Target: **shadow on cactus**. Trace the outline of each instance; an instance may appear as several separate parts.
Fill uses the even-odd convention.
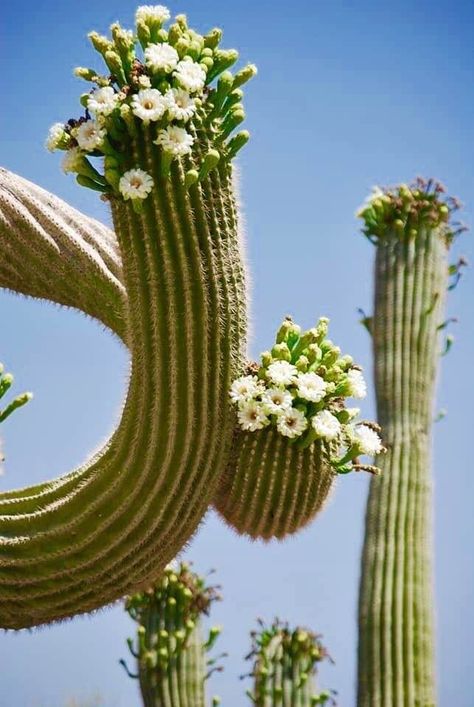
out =
[[[346,407],[346,398],[365,398],[366,385],[360,368],[327,338],[329,319],[321,318],[315,328],[304,331],[288,317],[279,329],[273,350],[262,353],[260,364],[250,364],[246,375],[236,379],[231,388],[230,397],[237,410],[238,424],[230,459],[215,505],[222,516],[233,528],[254,538],[282,538],[306,526],[323,507],[338,475],[363,470],[376,474],[377,467],[360,462],[359,455],[375,456],[383,451],[378,426],[374,423],[358,420],[360,409]]]
[[[312,707],[316,705],[336,705],[334,691],[320,691],[316,684],[317,668],[322,661],[332,661],[319,636],[304,628],[298,627],[291,629],[287,623],[283,623],[276,619],[270,626],[266,626],[263,621],[259,621],[259,629],[252,632],[252,649],[246,659],[253,662],[252,671],[241,679],[252,677],[254,687],[246,693],[256,707],[275,707],[289,705],[303,707]]]
[[[0,408],[0,423],[4,422],[14,411],[24,405],[32,399],[32,393],[28,392],[17,396],[2,408]],[[10,389],[14,379],[12,374],[4,372],[4,367],[0,362],[0,402]],[[1,441],[0,438],[0,476],[3,472],[3,465],[4,459]]]
[[[159,583],[150,589],[132,596],[126,600],[126,608],[132,619],[139,624],[136,639],[128,639],[127,643],[136,663],[136,672],[130,671],[125,661],[121,661],[129,676],[139,681],[144,707],[170,707],[174,705],[189,705],[193,707],[207,707],[206,682],[211,674],[222,669],[218,662],[222,656],[208,659],[207,654],[213,647],[220,632],[219,627],[212,627],[204,640],[201,618],[208,613],[213,602],[220,599],[219,587],[207,585],[206,579],[195,573],[187,563],[181,563],[166,569]],[[216,696],[210,704],[218,705],[220,701]]]

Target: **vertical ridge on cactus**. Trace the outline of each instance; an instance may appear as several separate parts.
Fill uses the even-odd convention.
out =
[[[78,169],[78,182],[108,195],[122,261],[123,283],[127,294],[124,335],[131,353],[131,377],[121,423],[103,450],[81,468],[55,481],[0,496],[0,626],[19,628],[52,621],[100,607],[150,582],[194,533],[211,500],[232,439],[233,415],[227,402],[230,383],[240,372],[245,341],[245,286],[232,185],[232,166],[223,141],[228,137],[227,111],[217,111],[217,122],[209,123],[207,115],[220,89],[209,89],[209,104],[195,115],[188,128],[193,137],[193,154],[171,155],[154,143],[155,127],[130,114],[130,101],[119,73],[122,107],[120,115],[108,115],[105,127],[90,126],[87,118],[76,122],[76,137],[56,129],[53,147],[68,147],[67,171]],[[76,138],[95,153],[102,138],[115,152],[105,154],[106,179],[85,166],[86,157],[71,143]],[[116,185],[119,168],[123,176],[138,166],[154,183],[143,199],[143,182],[129,181],[135,197],[125,198]],[[178,23],[182,53],[204,51],[204,44]],[[207,157],[217,143],[224,157],[212,165]],[[213,61],[218,75],[227,58],[221,51]],[[118,69],[117,59],[106,51],[104,57]],[[113,40],[122,49],[130,34]],[[196,167],[198,179],[188,180]],[[145,69],[133,64],[143,77]]]
[[[132,619],[138,623],[136,639],[128,639],[127,643],[136,663],[136,673],[129,670],[125,661],[120,661],[130,677],[138,679],[144,707],[208,707],[206,692],[206,681],[211,673],[222,669],[216,662],[218,658],[208,659],[207,654],[213,647],[220,633],[219,627],[211,627],[206,641],[203,634],[202,616],[208,615],[212,603],[220,597],[217,587],[207,585],[206,580],[195,573],[187,563],[167,567],[159,583],[143,592],[133,595],[126,600],[126,608]],[[212,704],[219,704],[215,697]]]
[[[3,255],[0,265],[0,287],[32,297],[50,300],[62,305],[76,308],[101,321],[122,339],[125,335],[125,322],[124,303],[126,299],[126,292],[122,282],[123,277],[121,259],[115,234],[100,222],[84,215],[57,197],[29,181],[7,170],[0,168],[0,243]]]
[[[383,427],[388,453],[380,461],[382,476],[372,479],[367,508],[359,603],[359,674],[358,703],[360,707],[431,706],[436,703],[434,664],[435,637],[433,624],[431,495],[432,479],[430,452],[434,394],[440,353],[440,337],[449,272],[447,258],[449,246],[462,227],[453,222],[452,213],[459,207],[455,199],[443,198],[443,187],[431,181],[418,180],[414,185],[376,191],[359,213],[364,222],[364,234],[376,245],[374,312],[372,327],[378,418]]]
[[[321,637],[302,627],[292,628],[276,619],[270,626],[266,626],[263,622],[259,620],[260,628],[252,633],[252,650],[246,658],[254,663],[249,676],[253,681],[253,688],[246,693],[256,707],[273,707],[277,705],[287,705],[293,707],[313,707],[317,705],[335,705],[333,697],[335,693],[327,690],[319,691],[316,684],[317,667],[320,662],[331,659],[321,641]]]

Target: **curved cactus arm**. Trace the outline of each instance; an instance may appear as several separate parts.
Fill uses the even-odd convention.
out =
[[[131,617],[138,623],[136,648],[131,653],[136,658],[137,674],[131,673],[124,660],[120,661],[129,676],[134,678],[138,676],[144,707],[207,707],[205,683],[211,673],[222,668],[217,662],[222,656],[207,660],[207,654],[212,648],[220,632],[218,627],[212,628],[206,641],[203,637],[202,616],[208,614],[212,603],[221,597],[216,587],[207,585],[206,580],[192,571],[189,564],[183,563],[177,565],[173,564],[167,567],[159,582],[150,589],[127,598],[126,608]],[[213,698],[212,704],[218,704],[217,698]],[[128,639],[129,649],[132,642]]]
[[[171,122],[166,129],[140,117],[154,101],[174,100],[173,116],[192,100],[180,93],[167,94],[176,74],[154,75],[161,58],[152,47],[148,55],[156,57],[145,64],[135,56],[134,35],[112,26],[112,41],[92,34],[93,43],[114,68],[106,81],[114,106],[98,123],[85,117],[54,130],[49,145],[68,143],[65,168],[76,172],[79,183],[105,193],[110,203],[123,266],[123,281],[127,294],[125,337],[131,352],[131,378],[120,424],[105,447],[80,468],[52,482],[0,495],[0,626],[18,628],[48,622],[95,609],[145,585],[158,574],[195,531],[211,500],[231,444],[234,417],[228,403],[229,386],[242,369],[242,353],[245,349],[245,277],[240,248],[237,211],[232,186],[232,159],[249,135],[229,136],[243,118],[239,86],[256,72],[251,67],[232,74],[228,70],[238,53],[218,48],[220,33],[213,32],[204,37],[189,29],[182,15],[166,31],[145,6],[137,14],[137,31],[143,46],[150,48],[156,35],[169,37],[168,57],[184,56],[176,70],[179,79],[193,90],[192,115],[184,130]],[[104,176],[91,166],[85,153],[100,156],[99,144],[104,150]],[[141,105],[143,82],[159,86]],[[42,265],[54,279],[55,246],[50,259]],[[28,248],[23,256],[38,265],[35,252]],[[100,93],[85,96],[98,101]]]
[[[125,310],[126,292],[123,282],[121,257],[115,233],[99,222],[82,214],[62,200],[31,182],[0,167],[0,247],[2,254],[0,265],[0,287],[32,297],[44,299],[77,309],[99,320],[121,338],[125,337]]]
[[[365,233],[374,243],[376,248],[373,332],[374,366],[378,416],[383,427],[388,453],[379,461],[383,474],[372,480],[367,508],[359,603],[359,675],[358,704],[362,707],[385,705],[434,705],[436,701],[434,666],[435,637],[433,624],[431,487],[432,479],[430,455],[434,396],[440,353],[440,325],[444,320],[444,305],[449,273],[447,258],[449,246],[461,228],[452,222],[452,214],[458,206],[455,200],[444,199],[441,186],[419,180],[413,185],[376,191],[361,211]]]
[[[342,356],[340,349],[327,338],[328,319],[321,318],[316,327],[304,332],[288,316],[279,330],[272,350],[262,353],[261,364],[250,364],[246,375],[234,381],[230,394],[237,411],[239,426],[235,432],[231,455],[213,504],[226,522],[240,533],[261,539],[282,538],[306,526],[323,508],[338,475],[364,469],[377,474],[377,468],[359,462],[358,456],[362,454],[372,455],[382,449],[376,424],[357,421],[358,408],[346,408],[346,397],[365,397],[366,386],[361,372],[350,356]]]

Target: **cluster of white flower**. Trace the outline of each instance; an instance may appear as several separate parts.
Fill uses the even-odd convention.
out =
[[[293,440],[300,438],[303,447],[317,440],[332,444],[334,453],[343,453],[339,458],[331,457],[334,468],[344,474],[359,455],[375,456],[384,450],[375,424],[355,421],[361,411],[357,408],[347,408],[344,404],[344,398],[365,398],[367,387],[361,370],[354,365],[350,357],[340,355],[340,350],[326,338],[328,319],[322,318],[316,328],[303,333],[290,319],[285,320],[277,336],[277,342],[272,352],[262,353],[262,363],[257,373],[251,373],[235,380],[231,387],[230,398],[236,406],[239,425],[244,431],[253,432],[272,426],[283,436]],[[275,358],[280,352],[285,358]]]
[[[121,193],[124,199],[131,199],[135,210],[141,210],[140,201],[150,194],[152,176],[139,169],[145,165],[134,162],[123,165],[132,153],[131,144],[141,123],[149,138],[161,151],[160,170],[164,178],[170,173],[172,161],[192,153],[196,134],[189,124],[198,111],[212,116],[211,139],[216,135],[225,140],[245,116],[239,100],[240,93],[231,93],[232,99],[227,101],[219,83],[214,89],[206,87],[238,59],[238,52],[219,50],[220,31],[214,30],[205,37],[188,27],[185,16],[177,16],[174,24],[166,28],[171,13],[164,5],[144,5],[137,8],[135,31],[123,29],[117,22],[111,26],[112,40],[93,32],[89,34],[93,46],[105,60],[107,71],[105,76],[85,67],[76,67],[75,75],[93,84],[93,88],[80,99],[85,112],[82,117],[53,125],[46,140],[47,150],[69,150],[63,164],[64,171],[78,173],[80,183],[108,194]],[[248,133],[243,131],[227,141],[229,160],[248,141]],[[256,74],[255,66],[249,65],[235,75],[236,87],[240,86]],[[100,174],[87,160],[91,157],[105,157],[104,173]],[[187,164],[187,170],[202,180],[210,170]],[[232,85],[227,78],[224,88],[229,93]]]

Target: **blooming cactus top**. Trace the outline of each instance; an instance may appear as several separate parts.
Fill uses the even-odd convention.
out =
[[[159,151],[162,177],[168,175],[173,160],[185,158],[185,183],[189,186],[204,178],[221,160],[230,160],[249,139],[247,130],[230,136],[244,118],[241,86],[256,74],[256,68],[249,64],[233,75],[228,69],[239,59],[236,50],[223,50],[219,48],[222,32],[216,28],[204,36],[189,28],[185,15],[176,16],[174,24],[164,27],[171,15],[166,7],[158,6],[140,6],[136,12],[135,31],[125,30],[116,22],[111,27],[111,39],[93,32],[88,35],[94,47],[102,56],[109,72],[104,75],[93,69],[78,67],[74,74],[94,84],[91,91],[82,95],[83,115],[64,124],[56,122],[50,130],[46,143],[48,150],[66,150],[63,166],[64,171],[75,173],[79,183],[108,195],[120,196],[138,208],[154,187],[153,177],[146,172],[132,146],[138,135],[145,135],[151,149]],[[205,135],[208,148],[204,153],[198,147],[199,135]],[[104,158],[104,171],[90,161],[95,157]]]
[[[376,468],[358,464],[357,455],[375,456],[383,451],[377,425],[370,422],[356,422],[360,409],[345,407],[345,398],[364,399],[367,390],[363,375],[350,356],[342,356],[340,349],[327,339],[328,319],[321,318],[316,327],[304,332],[288,317],[283,323],[277,335],[275,345],[270,352],[263,353],[260,366],[251,367],[248,373],[233,382],[230,392],[231,401],[236,405],[239,425],[244,432],[252,432],[273,426],[280,434],[304,448],[318,440],[332,443],[332,447],[340,452],[330,459],[336,472],[345,473],[355,468],[366,468],[374,472]]]

